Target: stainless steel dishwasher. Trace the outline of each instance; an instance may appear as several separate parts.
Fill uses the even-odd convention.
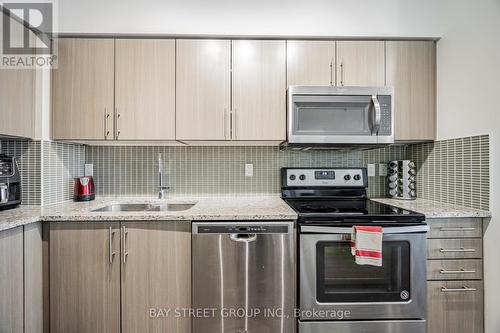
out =
[[[192,238],[193,310],[193,333],[294,333],[296,329],[296,319],[294,314],[296,281],[295,276],[295,235],[293,222],[265,222],[205,222],[193,223]]]

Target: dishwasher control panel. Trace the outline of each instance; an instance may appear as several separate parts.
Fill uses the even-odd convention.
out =
[[[287,234],[293,232],[293,223],[283,223],[277,222],[265,224],[257,223],[253,222],[247,223],[242,222],[242,223],[229,224],[226,222],[219,223],[201,222],[193,224],[193,233],[202,234]]]

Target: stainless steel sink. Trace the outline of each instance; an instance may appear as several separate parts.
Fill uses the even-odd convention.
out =
[[[156,204],[146,204],[114,204],[102,207],[98,209],[92,210],[92,212],[143,212],[180,211],[184,211],[189,209],[193,207],[196,203],[178,203]]]

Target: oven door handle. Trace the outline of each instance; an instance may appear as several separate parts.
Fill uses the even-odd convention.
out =
[[[332,227],[310,226],[301,226],[300,230],[302,234],[303,233],[329,234],[351,234],[353,228],[347,227]],[[429,231],[429,225],[422,225],[420,226],[394,227],[383,228],[383,234],[397,234],[420,233],[424,233]]]

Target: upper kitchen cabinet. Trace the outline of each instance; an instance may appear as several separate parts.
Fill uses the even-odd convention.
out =
[[[35,138],[35,69],[15,68],[1,68],[0,73],[0,135]],[[18,45],[22,45],[26,28],[20,23],[11,19],[3,13],[0,20],[10,20],[11,34],[11,44]],[[4,25],[0,24],[0,39],[2,38],[3,26]]]
[[[286,53],[285,41],[273,40],[237,40],[233,42],[232,98],[233,104],[232,121],[234,125],[232,134],[234,140],[266,141],[285,140],[286,110]]]
[[[435,104],[436,92],[436,72],[435,43],[431,41],[388,41],[386,45],[387,63],[387,85],[394,87],[395,95],[395,139],[399,141],[406,141],[435,140],[436,110]]]
[[[53,70],[52,95],[52,133],[54,139],[103,140],[113,138],[114,80],[114,39],[90,39],[84,38],[74,39],[57,39],[58,47],[58,67]]]
[[[336,45],[336,82],[338,86],[385,86],[385,41],[337,41]]]
[[[335,81],[335,42],[329,41],[287,41],[287,85],[317,85],[321,86],[328,85],[333,85]]]
[[[175,40],[164,39],[160,40],[148,39],[116,39],[115,84],[115,138],[119,140],[175,140]]]
[[[229,121],[231,80],[231,40],[185,40],[177,40],[176,75],[176,136],[178,140],[230,140],[230,125]]]

